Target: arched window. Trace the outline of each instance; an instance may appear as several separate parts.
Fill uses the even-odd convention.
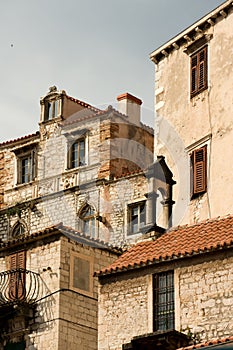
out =
[[[84,233],[92,238],[95,238],[96,234],[96,223],[95,212],[92,206],[86,205],[81,212],[79,218],[80,216],[81,222],[81,229]]]
[[[14,237],[14,238],[25,234],[26,230],[26,228],[24,224],[20,222],[17,222],[12,231],[12,237]]]

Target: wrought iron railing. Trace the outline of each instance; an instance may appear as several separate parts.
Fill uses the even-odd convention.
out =
[[[0,307],[5,306],[11,304],[28,303],[32,303],[36,301],[40,298],[41,294],[41,280],[39,274],[22,268],[6,271],[0,273]]]

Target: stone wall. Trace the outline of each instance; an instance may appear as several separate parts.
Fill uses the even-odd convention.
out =
[[[12,144],[2,145],[2,155],[0,161],[2,180],[2,187],[0,182],[0,196],[4,194],[4,202],[1,207],[7,209],[0,212],[0,238],[5,239],[11,238],[13,228],[17,221],[22,221],[26,227],[26,233],[30,234],[61,222],[65,225],[79,230],[83,229],[78,216],[85,203],[91,205],[95,210],[96,216],[100,216],[105,219],[96,221],[96,237],[115,244],[120,244],[131,237],[127,237],[128,224],[127,203],[147,198],[143,195],[148,194],[147,181],[144,175],[137,172],[152,162],[153,156],[153,135],[150,128],[129,125],[124,118],[111,109],[106,115],[92,117],[88,116],[83,123],[82,118],[68,125],[52,121],[40,124],[40,138],[36,137],[38,143],[35,147],[35,139],[27,138]],[[16,185],[16,156],[13,151],[15,146],[29,149],[30,145],[36,148],[37,171],[35,180],[29,183]],[[86,135],[87,165],[74,169],[67,169],[69,146],[69,140],[75,140],[76,135]]]
[[[33,203],[29,201],[22,205],[17,205],[17,209],[14,208],[0,212],[0,235],[2,239],[7,239],[11,237],[13,228],[18,221],[25,222],[27,234],[31,234],[61,222],[65,225],[80,230],[82,226],[79,221],[79,212],[86,203],[94,207],[96,213],[102,217],[102,221],[96,220],[96,238],[116,244],[120,244],[125,241],[134,239],[136,235],[132,236],[128,235],[128,216],[127,205],[142,200],[146,200],[145,194],[148,194],[148,179],[141,173],[124,177],[110,182],[97,185],[93,184],[91,187],[81,186],[73,190],[62,191],[54,195],[52,194],[44,197]]]
[[[233,331],[231,306],[233,302],[233,296],[232,292],[233,286],[233,258],[230,257],[178,269],[179,278],[180,318],[180,324],[176,326],[183,330],[190,329],[192,334],[201,340],[207,340],[230,335]]]
[[[83,350],[88,349],[93,350],[97,350],[97,333],[98,289],[98,278],[91,276],[91,281],[93,289],[91,294],[87,295],[85,292],[75,290],[72,286],[71,279],[71,272],[70,267],[72,254],[80,254],[93,261],[93,271],[97,271],[113,262],[117,256],[109,251],[91,247],[91,246],[76,243],[68,240],[64,236],[61,239],[61,275],[60,288],[65,291],[60,292],[60,305],[59,316],[61,320],[59,327],[59,345],[58,349],[62,350],[67,346],[72,350],[78,349]]]
[[[148,305],[149,291],[148,287],[149,283],[149,276],[143,276],[141,277],[120,279],[107,284],[100,285],[99,304],[99,329],[98,350],[122,350],[122,345],[130,342],[133,337],[137,335],[141,335],[149,332],[149,325],[148,320],[149,314]]]
[[[174,268],[175,300],[175,329],[190,335],[195,342],[203,341],[231,335],[233,331],[231,306],[233,302],[233,296],[232,292],[233,284],[233,259],[232,254],[228,256],[223,254],[217,258],[209,258],[203,261],[200,257],[198,261],[193,259],[187,263],[181,261],[164,267],[157,266],[148,268],[147,272],[141,272],[141,277],[139,270],[125,274],[106,277],[100,279],[99,300],[99,350],[122,350],[122,344],[130,343],[133,337],[153,332],[153,304],[152,281],[152,274]]]
[[[39,289],[34,318],[31,319],[29,323],[30,332],[24,335],[28,350],[35,348],[39,350],[52,349],[62,350],[68,346],[70,350],[83,349],[97,350],[97,323],[98,281],[97,277],[93,277],[93,272],[109,265],[116,259],[117,255],[109,250],[92,247],[87,244],[84,245],[70,240],[62,235],[60,239],[47,243],[42,243],[42,241],[28,249],[26,255],[26,269],[39,274],[39,285],[35,284]],[[90,278],[92,285],[92,292],[88,295],[84,292],[79,292],[73,288],[71,278],[71,260],[72,254],[80,254],[93,261],[93,266]],[[9,256],[0,258],[0,271],[4,271],[9,270]],[[12,335],[10,340],[17,341],[20,334],[16,336]],[[32,283],[32,290],[34,290],[35,285]],[[12,324],[16,327],[15,320]]]

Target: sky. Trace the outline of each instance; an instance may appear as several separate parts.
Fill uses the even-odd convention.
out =
[[[37,131],[40,112],[40,97],[46,94],[51,86],[56,85],[59,90],[65,90],[67,94],[100,108],[105,108],[109,105],[116,107],[116,98],[120,93],[128,92],[142,99],[142,119],[144,123],[153,126],[154,92],[154,64],[149,58],[150,53],[209,12],[221,4],[224,0],[98,0],[20,0],[2,0],[0,4],[0,39],[1,43],[0,68],[0,142],[20,137]]]

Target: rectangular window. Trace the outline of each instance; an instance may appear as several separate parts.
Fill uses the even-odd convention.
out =
[[[129,206],[129,234],[134,234],[140,232],[141,229],[145,226],[146,222],[146,211],[145,202],[141,202],[141,203],[134,204]]]
[[[174,272],[169,270],[168,272],[158,273],[153,276],[153,330],[156,331],[160,330],[163,331],[167,330],[174,329],[175,326],[174,321]]]
[[[70,148],[68,154],[69,159],[68,160],[68,167],[69,169],[73,169],[78,167],[83,166],[86,164],[85,159],[85,155],[86,151],[85,146],[85,139],[84,138],[77,140],[77,141],[70,145]]]
[[[70,273],[70,280],[71,288],[78,291],[88,295],[91,295],[93,292],[93,262],[92,258],[76,253],[78,254],[72,254],[71,256]]]
[[[191,155],[191,191],[192,197],[203,193],[206,192],[207,188],[207,147],[206,145],[202,147],[193,151]]]
[[[46,104],[44,120],[46,121],[51,120],[54,118],[58,117],[59,111],[59,100],[55,100],[51,101],[47,101]]]
[[[207,78],[208,73],[207,50],[207,46],[204,47],[197,52],[191,56],[191,75],[190,79],[191,83],[191,98],[207,88],[208,86],[208,76]]]
[[[17,183],[19,184],[23,184],[28,183],[34,180],[35,175],[36,171],[36,166],[35,151],[33,150],[25,154],[19,154],[17,160],[18,173],[17,176]]]

